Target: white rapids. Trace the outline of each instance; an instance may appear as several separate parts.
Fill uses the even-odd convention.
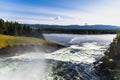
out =
[[[103,46],[97,45],[98,44],[94,42],[92,43],[83,43],[83,45],[79,47],[78,45],[72,45],[69,47],[56,51],[50,54],[46,54],[46,58],[48,59],[52,59],[62,61],[66,61],[76,63],[92,63],[104,56],[104,54],[103,54],[107,47]]]

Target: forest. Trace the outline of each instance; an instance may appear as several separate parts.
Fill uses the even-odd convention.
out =
[[[23,36],[36,37],[43,38],[42,34],[40,30],[41,29],[36,29],[29,26],[19,24],[18,22],[14,22],[10,21],[12,22],[6,21],[5,21],[2,19],[0,19],[0,34],[10,35],[17,36]]]

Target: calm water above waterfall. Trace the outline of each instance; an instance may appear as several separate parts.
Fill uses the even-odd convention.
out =
[[[53,41],[60,44],[66,45],[67,47],[56,51],[52,53],[43,53],[38,50],[38,51],[24,54],[19,56],[8,57],[3,59],[0,59],[0,80],[99,80],[99,75],[97,75],[97,71],[94,69],[94,65],[93,63],[98,60],[103,56],[104,56],[104,52],[108,47],[110,43],[116,35],[81,35],[63,34],[44,34],[45,38],[48,40]]]
[[[86,43],[97,42],[97,44],[99,44],[108,45],[113,39],[113,37],[114,39],[116,35],[114,34],[99,35],[83,35],[69,34],[44,34],[44,35],[47,41],[48,40],[53,41],[60,44],[67,45],[72,45],[70,44],[76,45],[74,44],[80,45],[82,43]]]

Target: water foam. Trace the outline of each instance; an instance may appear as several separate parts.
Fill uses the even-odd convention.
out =
[[[73,45],[70,46],[70,47],[59,50],[51,54],[46,54],[46,58],[51,59],[62,61],[65,61],[77,63],[91,63],[95,62],[97,58],[100,58],[105,55],[103,54],[106,49],[102,47],[105,47],[103,46],[97,45],[97,43],[83,43],[83,46]]]

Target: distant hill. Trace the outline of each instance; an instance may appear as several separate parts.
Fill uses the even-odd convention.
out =
[[[90,29],[95,30],[93,29],[98,30],[116,30],[120,29],[120,26],[104,25],[66,25],[68,26],[60,25],[51,25],[37,24],[25,24],[31,26],[32,27],[41,29],[46,28],[53,28],[66,29]]]

